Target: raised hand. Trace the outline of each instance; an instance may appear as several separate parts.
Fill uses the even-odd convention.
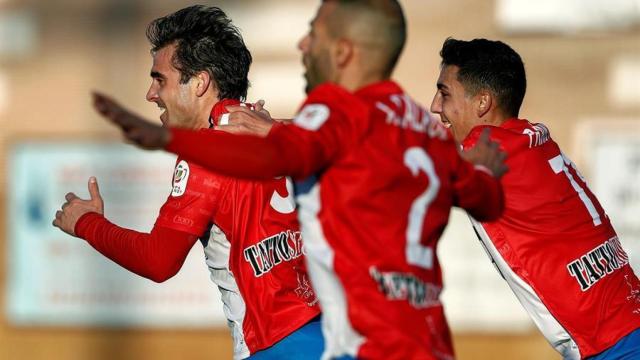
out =
[[[104,204],[98,186],[96,177],[90,177],[88,184],[88,188],[90,196],[90,200],[83,200],[73,193],[67,193],[65,197],[66,201],[62,206],[61,209],[56,212],[53,226],[60,228],[63,231],[71,235],[75,236],[75,226],[80,217],[89,212],[95,212],[100,214],[104,214]]]
[[[461,156],[466,160],[476,165],[484,166],[491,171],[496,178],[502,177],[508,170],[508,168],[504,162],[507,154],[499,149],[499,144],[490,139],[490,128],[485,128],[482,132],[475,146],[468,150],[461,153]]]
[[[131,112],[109,97],[97,92],[92,93],[93,99],[93,104],[96,111],[122,129],[125,138],[140,147],[149,150],[162,149],[170,142],[170,131],[163,127],[150,122]]]

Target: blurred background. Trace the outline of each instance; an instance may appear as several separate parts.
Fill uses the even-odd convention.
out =
[[[150,21],[193,3],[173,0],[0,0],[0,167],[0,287],[2,310],[0,314],[0,359],[231,359],[232,349],[217,290],[209,280],[200,244],[196,245],[179,275],[160,285],[128,273],[102,257],[82,241],[66,236],[49,224],[68,190],[87,197],[86,180],[97,174],[105,200],[107,216],[115,223],[147,232],[169,191],[174,158],[167,154],[141,152],[121,143],[118,133],[92,111],[89,94],[94,88],[104,91],[148,118],[157,119],[160,111],[145,100],[151,59],[144,31]],[[447,1],[403,0],[410,36],[395,77],[413,97],[428,106],[435,92],[440,47],[447,36],[465,39],[480,37],[504,40],[520,53],[526,63],[529,87],[520,117],[547,124],[555,140],[576,163],[607,210],[636,269],[640,269],[640,117],[640,0],[451,0]],[[459,359],[560,359],[535,328],[489,261],[464,215],[455,211],[439,250],[445,277],[444,303],[447,310]],[[254,57],[249,101],[265,98],[274,117],[292,117],[303,97],[303,72],[296,46],[320,2],[315,0],[230,0],[204,3],[222,7],[240,28]]]

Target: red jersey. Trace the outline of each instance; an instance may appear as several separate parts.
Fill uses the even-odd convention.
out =
[[[586,358],[606,350],[627,334],[640,327],[640,283],[629,264],[628,258],[621,246],[609,219],[573,163],[563,154],[545,126],[518,119],[509,119],[501,127],[491,127],[491,136],[508,155],[506,162],[510,170],[502,179],[506,201],[504,214],[498,221],[474,224],[476,231],[501,272],[522,304],[550,343],[568,359]],[[473,147],[485,125],[473,129],[463,143],[464,148]]]
[[[498,181],[460,158],[454,143],[440,123],[409,98],[396,83],[385,81],[368,86],[353,94],[333,84],[320,85],[312,92],[291,125],[276,125],[266,139],[226,134],[200,134],[173,129],[168,149],[217,171],[236,176],[267,178],[275,175],[290,174],[301,180],[297,184],[297,198],[309,272],[323,311],[323,329],[325,336],[325,359],[347,354],[362,359],[452,359],[453,351],[449,330],[439,298],[442,287],[441,271],[436,256],[437,241],[446,226],[451,206],[460,205],[482,220],[495,219],[502,212],[502,192]],[[234,154],[234,160],[205,156],[210,143]]]
[[[287,187],[288,179],[283,178],[260,181],[245,181],[216,174],[178,157],[173,180],[172,192],[161,209],[156,223],[157,227],[169,228],[202,237],[206,261],[211,273],[211,278],[221,291],[224,309],[234,340],[235,358],[244,358],[277,342],[305,324],[320,313],[306,273],[301,238],[292,195]],[[225,106],[239,103],[227,100],[216,104],[212,112],[212,120],[225,111]],[[206,154],[210,156],[226,156],[225,150]]]

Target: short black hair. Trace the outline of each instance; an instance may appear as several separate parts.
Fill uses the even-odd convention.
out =
[[[479,91],[483,89],[490,90],[497,99],[498,105],[509,116],[518,116],[526,91],[526,76],[523,62],[519,54],[506,44],[500,41],[495,41],[484,39],[476,39],[469,41],[458,40],[453,38],[447,38],[444,43],[440,55],[442,59],[442,66],[453,65],[459,67],[458,80],[464,87],[467,94],[475,95]]]
[[[153,53],[168,45],[176,43],[176,50],[172,63],[181,73],[181,83],[185,83],[199,72],[204,71],[208,72],[217,86],[219,93],[219,98],[236,99],[245,99],[249,85],[248,74],[252,60],[252,56],[246,46],[238,29],[220,8],[198,5],[194,5],[180,10],[176,12],[154,20],[149,25],[146,32],[147,37],[152,46]]]
[[[348,24],[354,22],[355,17],[369,14],[375,16],[375,22],[369,19],[365,19],[367,25],[371,28],[373,33],[378,35],[383,45],[378,49],[383,51],[384,55],[382,67],[386,76],[390,76],[394,69],[404,48],[407,36],[406,21],[402,7],[397,0],[323,0],[323,2],[335,2],[338,6],[338,14],[332,15],[334,23],[329,30],[335,35],[341,35],[340,32],[347,28]]]

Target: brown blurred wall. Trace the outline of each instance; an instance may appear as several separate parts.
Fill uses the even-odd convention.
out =
[[[144,30],[148,21],[189,4],[176,0],[154,1],[100,0],[10,1],[0,1],[0,12],[26,8],[36,16],[38,27],[38,43],[32,56],[16,59],[0,59],[0,70],[8,75],[11,92],[9,107],[0,116],[0,166],[6,168],[6,150],[14,140],[28,138],[61,138],[66,139],[104,137],[118,139],[118,134],[95,115],[89,105],[89,89],[100,89],[113,94],[146,116],[158,116],[154,106],[145,102],[150,62]],[[640,119],[638,107],[618,108],[607,101],[607,71],[610,60],[619,55],[640,56],[639,29],[608,35],[596,34],[568,37],[534,35],[513,37],[503,33],[495,26],[493,1],[473,0],[430,1],[404,0],[409,23],[409,41],[395,76],[414,97],[429,105],[434,92],[439,60],[438,51],[446,36],[468,39],[476,37],[498,38],[510,44],[522,55],[527,67],[529,87],[522,114],[528,119],[544,122],[550,127],[555,139],[571,154],[572,129],[581,118],[595,116],[616,116]],[[201,331],[129,330],[58,328],[17,328],[8,324],[4,310],[0,316],[0,359],[231,359],[231,340],[226,329]],[[560,359],[533,328],[528,334],[465,334],[454,331],[456,347],[460,359]],[[6,211],[7,177],[0,176],[0,291],[4,292],[6,281]],[[222,1],[208,4],[224,6],[272,6],[280,1]],[[272,60],[272,56],[256,54],[254,67]],[[297,103],[292,103],[289,108],[275,109],[284,116],[293,114]],[[305,0],[309,5],[309,19],[315,10],[316,1]],[[297,60],[294,50],[284,56]]]

